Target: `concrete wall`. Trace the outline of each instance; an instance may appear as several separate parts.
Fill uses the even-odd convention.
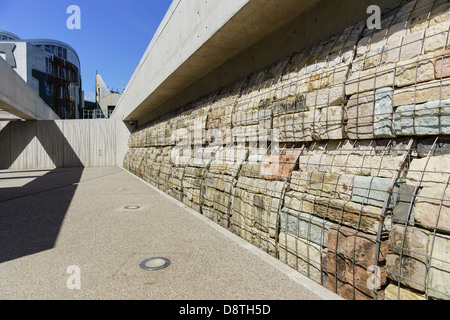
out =
[[[112,120],[97,120],[69,120],[47,121],[22,121],[0,122],[0,169],[11,169],[15,170],[26,169],[48,169],[68,167],[82,167],[115,166],[121,164],[128,149],[127,142],[131,131],[122,121]]]
[[[450,180],[450,97],[449,28],[450,6],[448,1],[404,1],[384,14],[381,30],[368,29],[365,18],[351,19],[352,9],[338,10],[341,2],[323,1],[305,15],[303,22],[316,23],[330,21],[330,29],[312,30],[294,46],[280,39],[288,29],[293,32],[303,19],[294,20],[225,65],[173,98],[173,107],[182,107],[153,118],[158,110],[170,110],[170,104],[163,103],[139,119],[153,119],[133,132],[124,164],[125,168],[300,272],[347,299],[450,299],[450,218],[448,185]],[[255,64],[248,67],[244,63],[254,56]],[[349,19],[347,23],[331,10]]]
[[[20,118],[30,120],[54,120],[59,118],[54,112],[24,80],[7,64],[5,60],[0,59],[0,74],[2,78],[0,82],[0,110],[4,110]]]

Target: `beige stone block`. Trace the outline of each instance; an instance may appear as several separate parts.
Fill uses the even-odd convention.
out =
[[[431,262],[431,266],[429,282],[429,286],[428,295],[433,298],[439,299],[450,300],[450,258],[449,260],[450,252],[450,236],[441,235],[437,234],[435,238],[432,257]],[[432,241],[431,236],[430,237],[430,241]]]
[[[321,172],[307,172],[293,171],[289,189],[302,193],[306,192],[312,195],[323,197],[327,197],[344,199],[348,199],[351,194],[351,190],[353,183],[353,176],[333,173]]]
[[[315,107],[319,107],[334,106],[341,105],[343,101],[344,88],[344,84],[338,84],[333,86],[320,89],[312,91],[307,93],[306,98],[306,105],[310,108]]]
[[[413,211],[414,221],[420,224],[421,227],[432,230],[436,229],[440,232],[450,233],[450,190],[443,191],[443,186],[439,187],[424,187],[419,193]]]
[[[409,166],[409,170],[406,177],[407,179],[407,183],[415,186],[421,178],[422,172],[425,169],[421,184],[421,186],[443,188],[445,182],[450,171],[450,155],[442,155],[438,156],[433,156],[429,158],[428,163],[426,158],[418,158],[412,160]]]
[[[411,60],[418,59],[418,57],[424,54],[423,43],[424,40],[423,35],[423,31],[419,32],[413,33],[408,33],[408,32],[404,35],[402,40],[401,47],[399,47],[398,54],[399,54],[398,61],[399,62]]]
[[[419,83],[424,82],[431,81],[435,79],[434,64],[434,59],[430,56],[422,56],[418,59],[412,59],[398,63],[396,67],[395,76],[395,85],[398,87],[402,87]]]
[[[304,240],[287,233],[281,232],[279,236],[279,260],[290,266],[309,278],[320,284],[322,280],[322,258],[321,247],[309,241]]]
[[[394,90],[394,96],[393,103],[394,107],[415,104],[420,104],[432,101],[445,100],[450,99],[450,90],[446,90],[447,87],[450,86],[450,78],[441,80],[436,80],[422,83],[412,86],[402,88]]]
[[[330,172],[331,171],[338,173],[354,175],[368,176],[392,178],[402,159],[402,156],[373,156],[369,154],[363,155],[352,154],[346,155],[328,155],[325,168],[326,166]]]
[[[309,112],[314,115],[314,121],[312,126],[311,135],[313,139],[318,141],[323,140],[339,140],[344,138],[345,132],[344,123],[343,125],[344,117],[344,108],[341,106],[333,106],[319,109],[315,108]]]
[[[427,31],[427,35],[424,41],[424,54],[432,54],[437,55],[441,54],[446,50],[450,48],[450,39],[446,35],[448,27],[448,21],[447,24],[445,23],[431,27]]]
[[[310,195],[306,193],[301,193],[294,191],[289,191],[285,193],[284,206],[290,209],[306,213],[312,214],[314,210],[314,196]]]
[[[353,95],[349,100],[347,106],[347,134],[350,139],[372,139],[374,136],[373,126],[374,122],[374,92],[367,92],[369,93],[359,94]]]
[[[353,95],[359,93],[370,91],[381,88],[388,87],[393,87],[395,79],[395,70],[394,65],[388,65],[376,69],[374,68],[366,70],[359,72],[353,72],[346,83],[345,88],[346,95]]]
[[[388,273],[388,277],[406,286],[422,292],[427,292],[430,297],[440,299],[449,299],[450,293],[450,261],[448,260],[450,247],[450,236],[432,232],[416,227],[407,227],[405,232],[405,227],[400,225],[394,225],[390,234],[389,243],[389,252],[386,262],[386,269]]]
[[[315,154],[311,155],[303,155],[299,157],[299,166],[300,170],[307,172],[318,171],[328,171],[329,169],[329,164],[327,160],[327,155],[325,154],[321,154],[313,155]]]
[[[396,284],[390,283],[385,289],[384,294],[386,299],[391,300],[426,300],[425,296],[422,294],[418,294],[409,290],[405,288],[400,287],[400,291],[399,293],[399,288]]]

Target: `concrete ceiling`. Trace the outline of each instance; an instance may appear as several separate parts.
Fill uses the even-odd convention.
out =
[[[143,65],[150,62],[153,48],[147,51],[141,63],[126,90],[113,116],[125,120],[138,120],[190,85],[208,74],[235,56],[304,12],[320,0],[250,0],[235,4],[240,6],[230,16],[219,18],[226,20],[212,35],[199,42],[190,55],[183,60],[179,60],[176,66],[163,77],[159,77],[160,72],[156,66],[145,77],[143,73],[150,70]],[[183,55],[183,49],[191,49],[186,41],[196,42],[195,35],[190,33],[191,38],[182,40],[177,47],[180,52],[179,56]],[[203,29],[207,29],[217,12],[210,12],[211,16],[205,16],[199,23]],[[184,12],[188,18],[192,12]],[[177,22],[169,20],[166,25]],[[169,52],[169,54],[176,55],[179,53]],[[149,82],[140,84],[144,79]],[[155,42],[154,47],[160,44]]]

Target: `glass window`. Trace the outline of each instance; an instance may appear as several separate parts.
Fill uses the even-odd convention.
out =
[[[46,81],[45,84],[46,95],[49,96],[53,95],[52,94],[51,89],[51,84]]]

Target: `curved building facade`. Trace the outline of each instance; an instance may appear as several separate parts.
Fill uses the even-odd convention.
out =
[[[80,118],[81,111],[83,107],[83,97],[81,75],[81,65],[79,57],[77,53],[72,47],[65,43],[60,41],[49,39],[30,39],[25,40],[10,32],[4,30],[0,30],[0,56],[6,60],[9,64],[39,95],[62,119],[73,119]]]
[[[18,36],[10,32],[4,30],[0,30],[0,41],[6,41],[17,40],[21,40]]]

